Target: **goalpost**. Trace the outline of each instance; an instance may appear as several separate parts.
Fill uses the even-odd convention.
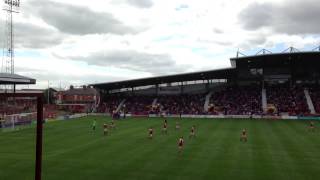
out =
[[[36,107],[36,97],[30,97],[26,95],[25,97],[1,97],[0,100],[0,118],[1,120],[0,125],[0,129],[1,127],[2,131],[17,130],[22,129],[20,128],[31,127],[30,126],[34,120],[35,121],[37,116]]]
[[[8,114],[1,115],[0,120],[0,127],[2,130],[3,131],[18,130],[23,129],[29,127],[31,127],[32,123],[36,121],[37,113],[38,112],[31,112],[29,113],[12,114],[6,115]]]
[[[42,160],[42,148],[43,126],[43,93],[39,92],[28,93],[24,92],[18,93],[0,93],[0,124],[1,129],[5,128],[14,129],[22,125],[26,125],[29,126],[32,122],[36,122],[36,145],[35,174],[35,180],[41,180]]]

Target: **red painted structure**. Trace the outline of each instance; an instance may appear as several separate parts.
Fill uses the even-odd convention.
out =
[[[0,97],[2,98],[15,97],[36,97],[37,99],[37,119],[36,138],[36,151],[35,170],[35,180],[41,180],[42,164],[42,153],[43,125],[43,98],[43,93],[0,93]]]
[[[70,111],[74,113],[82,113],[87,111],[91,108],[98,102],[99,96],[98,91],[97,93],[96,89],[85,86],[81,88],[75,88],[72,86],[70,86],[70,89],[65,91],[60,91],[56,93],[56,102],[60,109],[64,109]]]

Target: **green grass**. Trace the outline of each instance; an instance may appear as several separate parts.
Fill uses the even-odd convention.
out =
[[[155,179],[163,180],[188,179],[194,180],[199,179],[273,179],[289,180],[296,179],[320,179],[320,132],[313,133],[307,132],[307,122],[295,121],[253,120],[238,120],[223,119],[219,120],[207,119],[185,119],[181,120],[182,129],[177,133],[174,129],[176,119],[168,119],[169,128],[168,135],[161,135],[162,119],[130,119],[118,121],[117,125],[118,129],[111,131],[111,136],[103,137],[102,126],[103,122],[110,122],[110,118],[102,117],[96,117],[98,126],[96,132],[92,132],[90,127],[93,117],[88,117],[75,120],[45,123],[44,136],[43,179],[48,180],[64,179],[68,180],[109,179],[128,179],[132,180]],[[17,131],[0,133],[0,180],[14,179],[21,180],[33,179],[34,171],[35,128],[30,128]],[[182,134],[185,138],[185,150],[180,156],[177,152],[177,140]],[[249,141],[242,144],[239,139],[242,128],[247,128]],[[197,136],[194,140],[188,138],[190,127],[195,124],[197,128]],[[148,133],[147,129],[152,125],[155,129],[155,136],[152,141],[147,138]]]

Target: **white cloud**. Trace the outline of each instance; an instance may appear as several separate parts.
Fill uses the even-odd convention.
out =
[[[320,30],[319,20],[320,12],[320,4],[318,0],[287,0],[281,3],[264,2],[266,3],[253,3],[240,12],[239,17],[243,24],[244,28],[251,30],[256,30],[265,27],[269,28],[276,32],[287,34],[318,34]]]
[[[267,4],[272,7],[291,7],[290,14],[305,14],[307,10],[293,7],[288,0],[231,0],[227,1],[223,0],[169,0],[157,1],[146,0],[142,1],[130,0],[93,0],[89,2],[85,0],[58,0],[44,1],[24,0],[22,4],[21,13],[14,16],[17,24],[16,35],[17,51],[23,54],[16,59],[17,72],[29,75],[38,79],[40,88],[49,78],[56,82],[65,79],[70,84],[74,83],[83,84],[90,83],[96,80],[103,81],[121,80],[163,74],[169,74],[181,72],[215,69],[230,66],[229,58],[234,56],[238,48],[244,51],[250,51],[254,49],[267,47],[271,48],[280,44],[302,48],[312,46],[316,46],[319,41],[318,24],[313,23],[311,34],[300,29],[298,34],[272,24],[265,25],[268,21],[260,21],[264,26],[259,26],[253,30],[249,27],[257,26],[256,20],[261,14],[261,10],[256,17],[250,16],[257,13],[252,12],[252,7],[256,4]],[[293,22],[285,19],[289,19],[284,11],[280,17],[286,17],[276,22],[286,22],[291,27],[304,26],[306,22],[302,21]],[[311,0],[303,1],[306,7],[318,6]],[[39,57],[29,54],[36,51]],[[112,63],[112,58],[119,61]],[[5,16],[1,16],[2,24]],[[145,64],[146,59],[151,59]],[[36,11],[30,11],[34,7]]]

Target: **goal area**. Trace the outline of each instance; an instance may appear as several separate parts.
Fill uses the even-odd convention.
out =
[[[43,96],[44,96],[42,92],[32,92],[34,93],[26,92],[13,92],[7,93],[5,92],[1,93],[0,91],[0,129],[3,131],[17,130],[25,128],[31,127],[35,128],[36,132],[36,146],[34,147],[36,151],[35,160],[35,173],[34,180],[41,180],[42,155],[42,143],[43,125],[44,121],[43,116]],[[5,132],[0,132],[1,133],[7,133]]]
[[[30,112],[28,113],[10,114],[9,115],[5,114],[1,115],[0,118],[0,127],[2,130],[3,131],[18,130],[26,128],[31,127],[32,124],[36,124],[36,120],[37,114],[36,112]]]

